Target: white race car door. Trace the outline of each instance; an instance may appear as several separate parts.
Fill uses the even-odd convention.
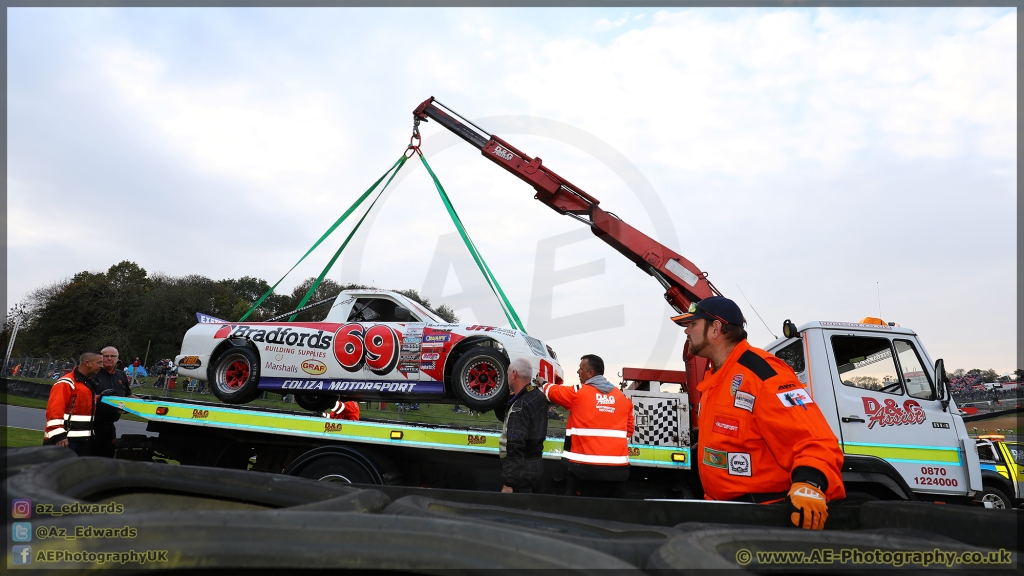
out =
[[[841,440],[845,454],[879,457],[890,463],[914,491],[943,494],[963,494],[967,489],[965,471],[951,414],[936,398],[932,376],[925,367],[922,354],[911,336],[825,331],[826,346],[831,350],[830,363],[841,427]]]
[[[399,304],[390,298],[383,296],[358,298],[352,306],[348,321],[339,328],[336,334],[333,349],[333,356],[336,363],[332,368],[331,379],[331,390],[339,392],[374,392],[386,396],[390,394],[429,394],[434,392],[428,384],[420,382],[419,355],[423,324],[416,319],[399,321],[396,311]],[[444,392],[439,385],[437,393]]]

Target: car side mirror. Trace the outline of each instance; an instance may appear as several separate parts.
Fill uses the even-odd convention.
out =
[[[396,306],[394,310],[394,316],[396,321],[401,322],[412,320],[412,314],[410,310],[404,307]]]
[[[792,338],[799,337],[800,333],[796,326],[792,323],[790,319],[786,319],[783,324],[783,333],[786,338]]]
[[[948,380],[944,366],[944,359],[938,359],[935,363],[934,371],[935,379],[935,387],[934,389],[935,397],[942,402],[943,409],[944,413],[948,408],[950,397],[948,385]]]

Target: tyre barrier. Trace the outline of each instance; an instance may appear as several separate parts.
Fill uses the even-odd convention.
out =
[[[877,502],[865,502],[859,509],[859,524],[863,529],[884,528],[907,528],[923,530],[957,540],[963,543],[991,548],[1002,548],[1019,551],[1018,529],[1021,519],[1019,510],[993,510],[963,506],[915,502]]]
[[[37,446],[6,450],[6,478],[13,476],[33,466],[50,463],[60,460],[77,457],[74,452],[66,448],[54,446]]]
[[[699,522],[711,519],[718,523],[748,526],[783,527],[792,526],[789,509],[785,506],[694,500],[646,500],[567,497],[543,494],[513,494],[460,490],[392,486],[356,485],[360,487],[379,490],[395,501],[407,496],[418,495],[454,503],[492,506],[523,511],[531,511],[648,526],[671,527],[682,522]],[[829,510],[827,529],[859,529],[858,515],[860,511],[855,507],[838,507]]]
[[[675,527],[682,532],[653,553],[646,564],[649,569],[680,569],[737,568],[760,572],[771,570],[798,570],[817,573],[841,568],[844,574],[866,574],[896,567],[924,570],[951,567],[988,573],[994,568],[1011,568],[1017,565],[1017,554],[1013,552],[983,549],[946,538],[934,538],[916,531],[810,531],[793,528],[738,528],[732,525],[689,523]],[[948,557],[935,555],[936,548],[947,554],[979,553],[987,558],[1008,559],[1012,563],[1005,565],[979,564],[947,564]],[[914,551],[922,553],[917,559],[905,553]]]
[[[642,567],[652,552],[679,533],[674,529],[657,526],[647,526],[604,520],[599,520],[531,511],[524,511],[495,506],[469,504],[446,501],[420,496],[407,496],[394,501],[384,509],[384,514],[419,517],[471,520],[478,523],[509,527],[515,530],[577,544],[614,556],[632,565]]]
[[[640,573],[635,567],[614,557],[592,549],[544,536],[482,523],[405,516],[272,510],[268,511],[209,511],[132,514],[55,519],[46,521],[46,529],[65,529],[84,524],[95,530],[132,528],[129,538],[33,540],[33,569],[48,568],[44,561],[61,550],[71,551],[70,562],[49,565],[55,568],[133,568],[138,571],[154,568],[186,569],[193,568],[237,569],[247,568],[294,569],[312,568],[371,569],[440,574],[454,569],[466,574],[493,573],[495,569],[568,569],[585,574],[615,570],[625,573]],[[131,550],[157,556],[145,564],[132,563],[131,556],[123,565],[124,553]],[[113,566],[96,565],[97,554],[122,553],[107,562]],[[74,552],[93,554],[75,557]],[[12,558],[8,550],[8,566]]]
[[[125,512],[147,512],[160,510],[256,509],[324,506],[331,511],[379,512],[391,501],[387,496],[378,492],[327,482],[319,482],[283,475],[191,466],[129,461],[92,457],[74,457],[28,468],[6,479],[8,498],[22,498],[55,506],[80,502],[116,501],[122,504]]]

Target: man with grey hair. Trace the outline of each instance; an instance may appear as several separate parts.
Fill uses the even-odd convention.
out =
[[[109,346],[101,350],[102,360],[102,367],[93,378],[96,384],[97,405],[94,427],[94,450],[93,455],[98,456],[115,457],[115,441],[117,437],[115,423],[119,420],[121,411],[107,404],[100,402],[100,396],[118,396],[123,397],[131,395],[129,379],[125,372],[117,368],[119,353],[115,347]]]
[[[533,368],[525,358],[517,358],[510,363],[507,372],[509,387],[512,395],[508,402],[501,437],[499,443],[504,485],[501,492],[530,493],[540,492],[544,467],[542,459],[543,445],[547,431],[547,400],[539,388],[532,383]]]

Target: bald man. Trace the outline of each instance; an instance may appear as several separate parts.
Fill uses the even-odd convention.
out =
[[[93,451],[93,427],[95,412],[95,400],[93,376],[101,369],[101,355],[93,352],[86,352],[80,358],[79,365],[59,379],[52,385],[46,411],[46,421],[44,433],[44,444],[55,445],[72,449],[78,456],[91,456]]]
[[[101,350],[102,360],[101,368],[93,378],[96,385],[95,390],[97,397],[104,396],[117,396],[121,397],[130,396],[130,382],[126,373],[118,368],[119,352],[115,347],[109,346]],[[119,420],[121,411],[107,404],[101,402],[97,399],[96,415],[94,425],[94,448],[93,455],[113,458],[115,454],[115,443],[117,436],[115,423]]]

